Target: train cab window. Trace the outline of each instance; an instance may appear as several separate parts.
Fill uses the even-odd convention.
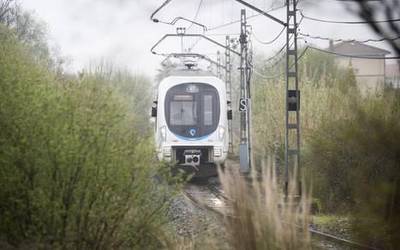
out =
[[[175,95],[173,99],[174,100],[170,102],[170,119],[169,123],[172,125],[179,126],[183,126],[196,125],[197,117],[197,103],[193,100],[193,96],[191,95],[187,96],[183,96],[184,98],[183,97],[179,95]]]
[[[192,138],[200,137],[208,135],[215,131],[217,129],[220,117],[220,103],[217,89],[209,84],[201,83],[184,83],[173,87],[167,91],[165,102],[165,117],[170,130],[177,135]]]

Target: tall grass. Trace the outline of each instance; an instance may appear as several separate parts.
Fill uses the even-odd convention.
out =
[[[231,171],[219,172],[223,189],[228,197],[232,200],[232,217],[227,217],[225,228],[228,234],[228,244],[234,249],[310,249],[310,236],[308,231],[309,221],[309,212],[310,196],[307,192],[298,200],[294,199],[295,193],[295,185],[290,187],[289,195],[287,200],[282,193],[282,186],[278,184],[272,161],[268,161],[270,162],[261,174],[253,172],[252,178],[247,180],[236,171]],[[290,183],[295,183],[294,178],[292,178]]]

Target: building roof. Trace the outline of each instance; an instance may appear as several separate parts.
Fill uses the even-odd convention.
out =
[[[334,44],[330,49],[331,51],[336,53],[355,56],[370,56],[375,57],[373,56],[379,57],[386,56],[384,55],[390,54],[390,52],[386,50],[369,45],[363,43],[355,42],[340,42],[342,43]]]

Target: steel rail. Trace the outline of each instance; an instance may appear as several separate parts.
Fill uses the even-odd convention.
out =
[[[311,234],[317,235],[340,243],[344,243],[348,245],[362,249],[378,250],[380,249],[370,246],[357,242],[339,237],[332,234],[327,233],[317,230],[310,228],[308,229]]]
[[[209,211],[213,212],[218,215],[224,217],[229,215],[220,211],[214,207],[210,206],[205,203],[199,201],[193,194],[186,190],[183,190],[182,195],[197,207],[201,209],[209,210]],[[209,192],[211,193],[215,196],[217,197],[213,192]]]
[[[342,244],[360,249],[376,250],[380,250],[379,248],[373,247],[362,243],[347,239],[328,233],[324,232],[311,228],[310,224],[308,230],[312,235],[322,237],[328,240],[336,242]],[[190,192],[186,190],[183,190],[183,195],[191,202],[196,206],[201,209],[205,209],[213,212],[221,216],[235,218],[236,216],[232,214],[228,213],[224,213],[221,211],[200,201]],[[206,185],[207,189],[209,190],[211,194],[218,198],[221,198],[227,201],[232,202],[232,200],[221,193],[218,189],[211,185]],[[303,227],[296,225],[299,230],[303,230]]]

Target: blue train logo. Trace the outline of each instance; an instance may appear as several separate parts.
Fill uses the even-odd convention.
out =
[[[189,131],[189,133],[193,138],[196,134],[196,129],[195,128],[191,128]]]

